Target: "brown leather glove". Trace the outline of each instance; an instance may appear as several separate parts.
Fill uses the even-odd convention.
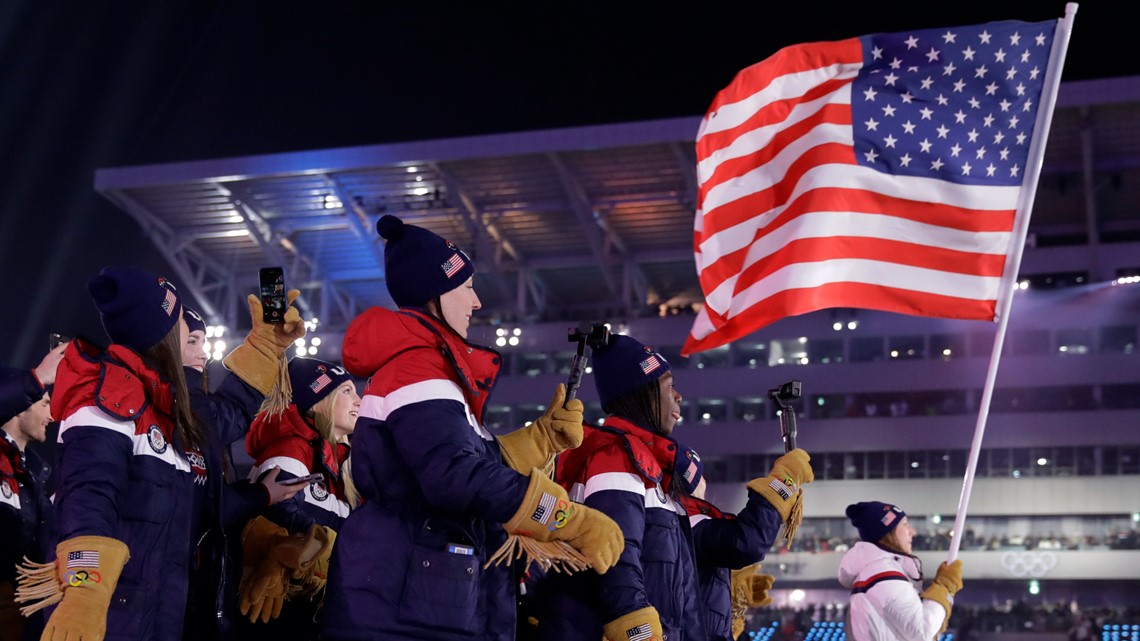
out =
[[[576,399],[566,402],[566,386],[561,382],[556,389],[552,400],[545,413],[529,425],[498,438],[505,463],[520,473],[527,474],[534,468],[546,471],[551,467],[555,456],[565,450],[575,448],[581,444],[583,437],[583,414],[584,406],[581,400]]]
[[[803,450],[797,448],[779,457],[774,464],[769,476],[754,479],[747,484],[748,488],[764,497],[779,513],[784,523],[784,537],[789,547],[802,518],[802,507],[803,503],[802,486],[815,480],[810,464],[810,456]]]
[[[292,304],[301,292],[294,289],[287,292],[288,308],[284,317],[284,324],[266,323],[262,319],[263,309],[259,297],[251,294],[247,297],[252,323],[252,328],[241,345],[235,348],[223,361],[224,365],[244,381],[267,397],[277,383],[282,360],[290,346],[305,335],[305,327],[298,311]]]
[[[650,606],[624,615],[604,625],[604,638],[608,641],[627,641],[631,639],[643,639],[647,641],[663,641],[663,631],[659,615],[654,607]]]
[[[509,534],[522,536],[541,542],[562,541],[580,553],[590,567],[602,575],[615,564],[624,548],[624,536],[617,523],[600,511],[569,501],[566,490],[538,470],[532,470],[527,492],[517,512],[504,526]]]
[[[58,580],[62,588],[62,599],[49,618],[41,637],[41,641],[101,640],[105,633],[108,608],[123,567],[130,558],[127,544],[115,539],[97,536],[80,536],[58,543],[56,550],[57,557],[55,568]],[[29,605],[28,613],[38,608]],[[16,600],[23,600],[18,590]]]
[[[299,584],[299,596],[313,597],[323,595],[327,582],[329,565],[336,538],[336,532],[329,527],[320,527],[315,533],[315,538],[321,542],[323,546],[311,565],[307,569],[295,570],[290,577],[295,583]]]
[[[954,594],[963,588],[962,575],[962,560],[956,560],[952,563],[941,563],[930,586],[920,594],[921,598],[934,601],[942,605],[946,612],[946,616],[939,631],[939,635],[946,630],[952,610]]]
[[[304,576],[310,573],[317,558],[331,549],[332,541],[324,534],[325,528],[316,525],[312,526],[307,534],[290,534],[283,528],[259,515],[247,524],[242,536],[243,556],[243,574],[239,589],[240,594],[239,605],[241,613],[248,616],[251,623],[259,620],[264,623],[279,616],[289,589],[289,579],[295,574]]]
[[[764,607],[773,602],[769,592],[776,579],[771,575],[757,573],[761,565],[757,563],[740,569],[731,571],[731,598],[732,632],[734,638],[738,638],[745,628],[745,616],[749,607]]]

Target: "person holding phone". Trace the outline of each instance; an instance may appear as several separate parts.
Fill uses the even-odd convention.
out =
[[[483,415],[502,363],[498,352],[467,340],[471,319],[481,305],[473,285],[474,267],[469,257],[453,243],[424,228],[386,214],[376,227],[384,241],[386,287],[399,309],[370,308],[351,323],[344,337],[343,356],[347,370],[368,381],[353,439],[352,474],[363,501],[340,529],[330,568],[321,639],[328,641],[366,639],[498,640],[514,638],[518,576],[524,566],[488,563],[504,544],[521,543],[529,549],[569,546],[598,572],[606,572],[621,548],[621,533],[612,520],[591,509],[568,502],[566,492],[539,469],[551,455],[577,445],[581,437],[582,407],[580,401],[565,402],[565,385],[560,385],[544,415],[507,438],[498,439],[483,426]]]
[[[249,476],[255,480],[280,469],[279,482],[287,484],[298,479],[310,479],[291,486],[300,491],[292,498],[278,503],[250,522],[243,536],[246,560],[245,565],[251,568],[263,554],[266,537],[291,533],[313,537],[327,543],[311,568],[295,572],[290,585],[279,583],[271,590],[262,591],[255,575],[242,583],[241,611],[248,616],[252,625],[242,625],[245,638],[279,639],[283,633],[298,639],[316,639],[329,555],[337,532],[351,508],[349,493],[351,485],[341,468],[349,452],[349,437],[354,430],[361,402],[353,379],[342,366],[315,358],[295,357],[289,361],[288,371],[292,389],[292,402],[280,414],[265,406],[255,418],[246,440],[247,451],[256,462]],[[273,610],[281,599],[283,603],[279,618]],[[285,592],[298,592],[285,600]]]
[[[79,638],[182,640],[184,630],[195,519],[201,518],[194,488],[205,479],[204,459],[193,456],[208,447],[210,432],[194,411],[180,357],[189,331],[182,312],[183,298],[171,281],[132,267],[108,266],[86,284],[111,344],[104,350],[81,338],[69,342],[57,373],[52,400],[52,416],[61,419],[55,499],[57,521],[54,563],[27,563],[16,592],[26,614],[50,606],[43,641]],[[227,359],[240,364],[246,383],[264,385],[276,379],[280,354],[294,341],[298,323],[277,330],[256,327]]]
[[[774,582],[774,576],[758,573],[758,566],[777,539],[785,518],[777,508],[753,488],[769,484],[771,479],[784,477],[787,470],[800,477],[801,486],[814,480],[806,452],[797,449],[777,459],[770,476],[748,482],[748,499],[743,509],[735,514],[724,512],[706,499],[707,484],[704,475],[704,466],[698,453],[690,447],[678,444],[672,477],[681,489],[679,501],[687,513],[692,533],[698,580],[700,611],[708,641],[732,641],[739,638],[745,628],[747,608],[767,605],[772,601],[768,593]]]
[[[614,334],[605,345],[593,350],[593,374],[598,397],[606,416],[603,425],[588,428],[583,445],[560,455],[555,478],[574,498],[612,517],[620,525],[625,538],[624,551],[612,570],[604,576],[548,574],[539,594],[539,637],[545,640],[622,641],[630,638],[696,640],[712,638],[706,629],[705,603],[701,599],[698,558],[714,567],[738,567],[762,555],[761,546],[775,538],[772,529],[788,518],[799,485],[811,480],[805,453],[796,450],[791,457],[800,461],[783,474],[748,484],[757,495],[755,513],[746,511],[744,524],[722,519],[699,527],[701,532],[693,532],[684,502],[699,482],[694,462],[672,435],[681,415],[682,394],[675,388],[671,365],[661,353],[631,337]],[[783,496],[770,485],[779,482]]]
[[[231,444],[244,438],[266,396],[236,375],[225,372],[211,393],[207,377],[206,327],[204,318],[193,308],[183,305],[183,318],[189,330],[182,351],[182,362],[192,405],[208,434],[206,446],[200,451],[186,452],[194,467],[202,470],[202,482],[194,484],[194,504],[200,506],[194,510],[193,539],[196,543],[192,559],[185,638],[201,640],[234,638],[239,614],[238,588],[241,577],[241,530],[249,520],[270,506],[290,498],[301,489],[278,481],[276,468],[258,482],[237,478],[230,449]],[[250,321],[258,325],[257,309],[252,308]]]

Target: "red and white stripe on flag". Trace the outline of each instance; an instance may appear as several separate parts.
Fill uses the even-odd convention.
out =
[[[699,193],[694,233],[695,261],[705,301],[681,353],[686,355],[729,343],[781,318],[833,307],[863,308],[934,317],[993,320],[1022,190],[1026,166],[1056,21],[1033,23],[1006,21],[973,26],[923,30],[790,46],[744,70],[715,99],[700,126],[696,143]]]

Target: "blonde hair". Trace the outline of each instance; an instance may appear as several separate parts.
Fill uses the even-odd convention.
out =
[[[333,415],[338,386],[333,393],[329,393],[312,407],[307,414],[312,421],[315,428],[322,438],[326,440],[334,450],[338,444],[334,429],[334,420]],[[351,509],[358,507],[360,503],[359,495],[351,476],[351,455],[341,464],[339,472],[344,483],[345,497]]]

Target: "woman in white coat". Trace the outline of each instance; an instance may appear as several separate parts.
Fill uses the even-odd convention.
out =
[[[941,564],[931,585],[924,590],[921,563],[912,551],[912,540],[916,531],[910,525],[905,512],[895,505],[872,501],[848,505],[846,514],[858,531],[861,540],[845,553],[840,565],[838,578],[842,585],[852,591],[847,620],[847,638],[851,641],[933,641],[947,629],[955,593],[962,588],[961,560]]]

